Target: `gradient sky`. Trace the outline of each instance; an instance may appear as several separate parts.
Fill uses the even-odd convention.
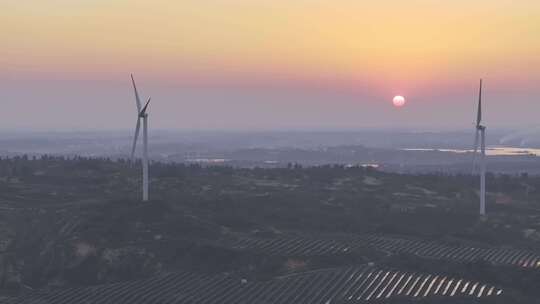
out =
[[[129,129],[134,124],[135,108],[129,78],[131,72],[135,73],[142,95],[154,97],[150,112],[150,127],[184,129],[307,129],[379,127],[431,130],[443,128],[472,128],[478,79],[484,76],[486,88],[486,123],[492,127],[524,127],[540,124],[540,0],[455,0],[451,1],[431,0],[152,0],[1,0],[0,7],[0,97],[3,107],[0,129]],[[399,110],[391,106],[392,96],[403,94],[409,103]]]

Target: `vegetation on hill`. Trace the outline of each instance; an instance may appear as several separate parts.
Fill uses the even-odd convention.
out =
[[[209,167],[171,163],[152,163],[151,168],[150,203],[140,203],[140,164],[119,160],[43,156],[39,158],[17,157],[0,160],[0,286],[3,293],[14,294],[30,289],[107,283],[146,277],[179,269],[207,273],[230,272],[255,280],[262,280],[292,272],[346,265],[358,265],[373,261],[412,270],[441,272],[503,285],[517,297],[539,296],[534,284],[538,281],[538,274],[480,265],[443,264],[416,257],[396,256],[387,257],[379,252],[369,250],[357,256],[341,257],[280,257],[228,249],[226,241],[240,235],[268,236],[297,235],[316,237],[322,234],[340,236],[368,233],[398,235],[463,244],[476,244],[522,248],[539,252],[540,245],[540,177],[523,175],[488,175],[488,220],[478,220],[477,178],[469,175],[446,175],[438,174],[406,175],[381,172],[371,168],[336,166],[304,167],[292,164],[285,168],[257,168]]]

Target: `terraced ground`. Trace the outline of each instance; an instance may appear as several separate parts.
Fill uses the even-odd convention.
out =
[[[401,253],[413,254],[421,257],[456,262],[473,262],[481,260],[497,265],[513,266],[534,269],[540,269],[540,254],[531,251],[516,249],[505,249],[485,246],[481,247],[477,246],[451,245],[442,242],[426,241],[410,238],[403,238],[391,236],[373,235],[368,234],[340,240],[292,237],[266,238],[243,237],[231,243],[231,248],[238,250],[250,250],[272,255],[287,256],[308,256],[352,254],[360,249],[368,247],[394,254]]]
[[[90,287],[65,289],[46,293],[35,293],[10,301],[9,304],[27,304],[42,303],[59,304],[82,303],[113,303],[117,304],[158,303],[162,304],[185,303],[215,304],[266,303],[270,304],[291,303],[307,304],[354,303],[361,303],[395,298],[464,297],[482,298],[495,297],[502,294],[502,289],[479,282],[428,274],[412,273],[375,267],[364,266],[322,270],[282,277],[263,282],[250,282],[232,275],[204,275],[188,273],[172,273],[143,280]]]

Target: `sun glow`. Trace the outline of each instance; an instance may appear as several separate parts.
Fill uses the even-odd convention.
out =
[[[406,102],[404,97],[399,95],[398,95],[393,98],[393,105],[396,107],[400,107],[404,106]]]

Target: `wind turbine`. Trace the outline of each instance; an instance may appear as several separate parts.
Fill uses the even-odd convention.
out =
[[[485,155],[486,157],[485,148],[485,135],[486,127],[481,124],[482,116],[482,79],[480,79],[479,93],[477,114],[476,127],[474,148],[473,169],[473,173],[476,169],[476,160],[479,143],[480,145],[480,151],[481,155],[480,160],[480,215],[484,217],[486,213],[485,200],[485,182],[486,164]]]
[[[131,75],[131,78],[135,94],[136,103],[137,109],[137,119],[134,137],[131,154],[131,161],[134,162],[134,157],[135,151],[140,129],[141,118],[143,122],[143,158],[142,162],[143,170],[143,201],[148,201],[148,190],[149,186],[148,177],[148,116],[147,109],[150,102],[151,98],[148,99],[144,107],[142,107],[137,88],[134,79],[133,75]]]

